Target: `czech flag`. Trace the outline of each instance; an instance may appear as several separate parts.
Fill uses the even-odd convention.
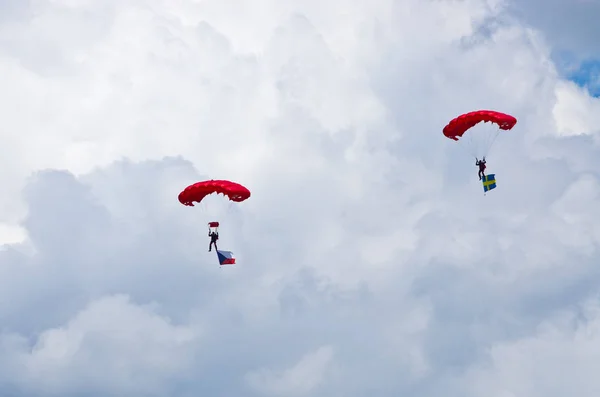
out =
[[[232,252],[230,251],[226,251],[216,250],[220,265],[232,265],[236,263],[235,259]]]

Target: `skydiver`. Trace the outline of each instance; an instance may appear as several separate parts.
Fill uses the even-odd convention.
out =
[[[482,160],[478,160],[476,157],[476,166],[480,167],[479,168],[478,177],[479,175],[479,180],[482,180],[482,177],[485,177],[485,173],[484,173],[486,166],[486,164],[485,155]]]
[[[210,243],[209,244],[209,250],[207,251],[211,252],[212,247],[213,243],[215,247],[215,250],[218,250],[217,245],[217,241],[219,237],[217,232],[213,232],[209,231],[208,235],[211,239]]]

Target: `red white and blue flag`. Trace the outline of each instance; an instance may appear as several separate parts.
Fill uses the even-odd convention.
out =
[[[216,250],[220,265],[232,265],[236,263],[232,252],[230,251],[226,251]]]

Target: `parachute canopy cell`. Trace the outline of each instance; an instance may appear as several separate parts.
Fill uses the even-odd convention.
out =
[[[231,201],[240,202],[249,198],[251,194],[247,188],[237,183],[226,180],[210,180],[196,183],[187,187],[179,194],[178,198],[181,204],[188,206],[194,206],[193,202],[201,202],[207,195],[215,193],[227,196]]]
[[[490,110],[479,110],[463,114],[450,121],[443,129],[443,134],[447,137],[456,141],[468,130],[481,122],[491,122],[497,124],[501,130],[511,130],[517,122],[516,118],[510,115]]]

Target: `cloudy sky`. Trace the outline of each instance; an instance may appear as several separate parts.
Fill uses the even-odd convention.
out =
[[[256,397],[565,397],[598,397],[600,358],[600,99],[596,97],[600,3],[596,1],[404,0],[0,0],[0,166],[0,241],[0,395],[4,397],[87,396]],[[488,171],[497,174],[498,188],[484,197],[472,156],[440,133],[450,118],[474,109],[497,109],[518,118],[516,128],[499,136],[488,155]],[[186,185],[209,178],[237,180],[253,191],[250,200],[236,205],[216,196],[193,208],[181,206],[176,197]],[[234,251],[238,265],[220,268],[214,252],[207,252],[206,221],[222,222],[220,248]]]

